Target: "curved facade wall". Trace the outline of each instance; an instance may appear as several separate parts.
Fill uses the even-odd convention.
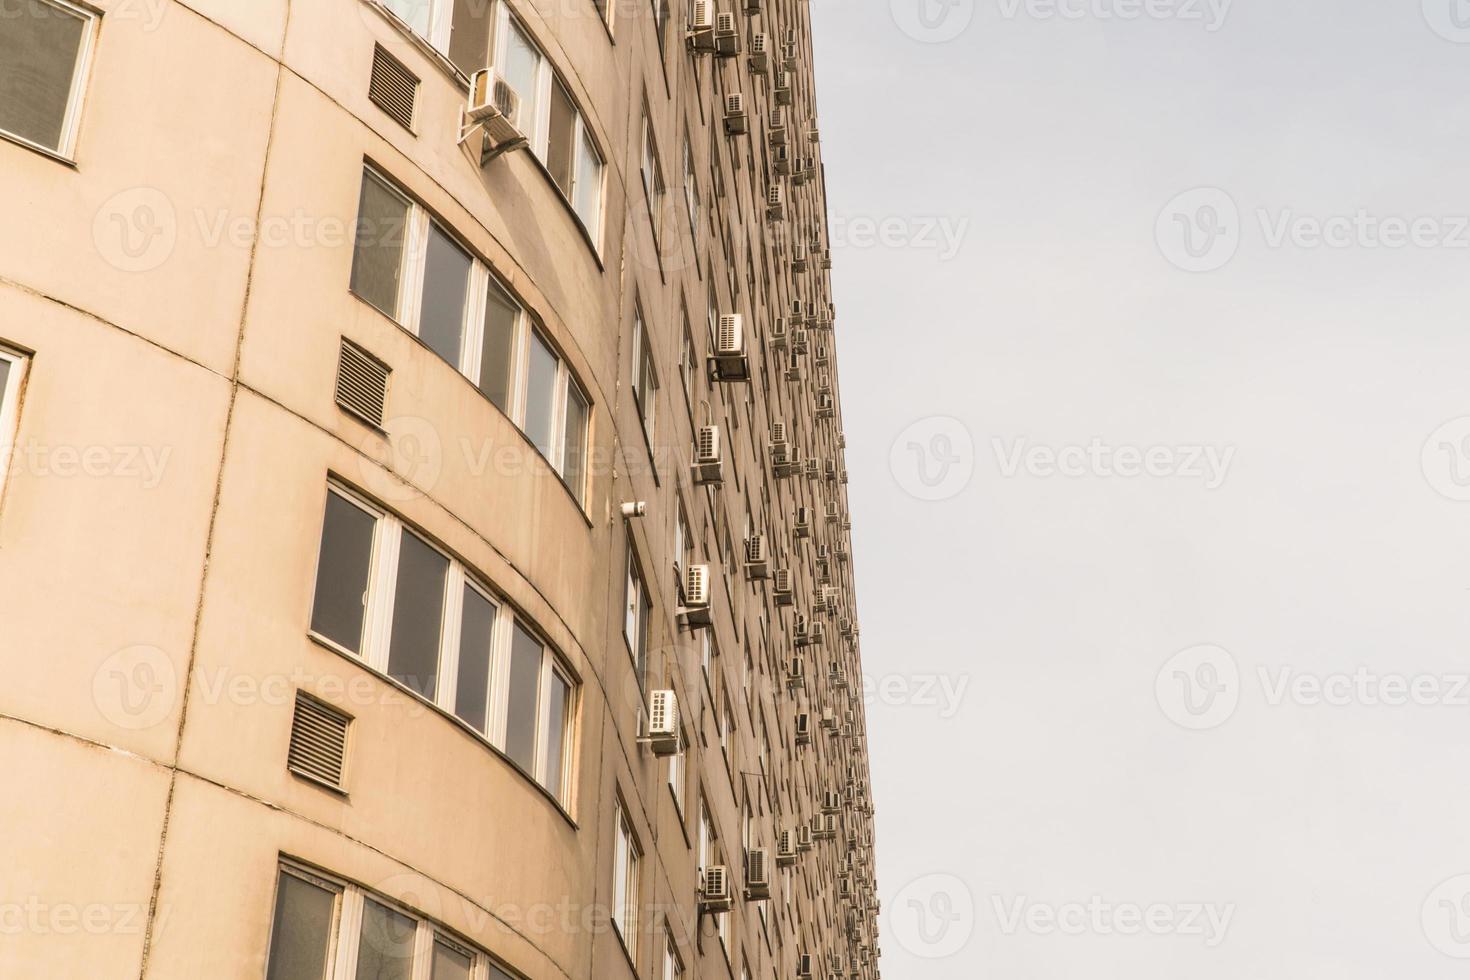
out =
[[[369,0],[11,0],[0,28],[0,94],[37,100],[32,118],[0,116],[10,220],[0,238],[0,442],[13,439],[0,500],[1,740],[14,775],[0,818],[10,848],[0,910],[0,975],[63,978],[335,977],[716,978],[877,977],[871,819],[825,239],[826,221],[804,2],[727,0],[741,44],[737,55],[690,51],[686,3],[496,0],[376,3]],[[520,101],[531,144],[480,164],[478,135],[459,143],[469,73],[487,63],[511,78],[529,41],[538,88]],[[346,724],[340,781],[288,767],[304,704]],[[383,418],[365,420],[338,401],[344,340],[387,372]],[[750,380],[721,382],[710,373],[722,315],[741,314]],[[646,739],[650,697],[675,691],[684,750],[659,756]],[[376,62],[411,90],[412,119],[397,120],[369,95]],[[707,425],[720,432],[722,482],[696,484],[693,448]],[[690,565],[709,567],[709,626],[686,588]],[[771,449],[776,422],[803,461],[778,476]],[[782,80],[790,177],[770,131]],[[705,868],[728,868],[731,908],[719,913]],[[754,851],[767,854],[770,898],[748,887]],[[743,94],[749,134],[727,132],[731,93]],[[783,831],[802,840],[818,833],[787,865],[776,859]],[[767,70],[752,62],[754,34],[770,42]],[[757,537],[768,551],[766,578],[748,551]]]

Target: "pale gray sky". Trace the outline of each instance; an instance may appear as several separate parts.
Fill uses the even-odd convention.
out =
[[[1460,977],[1469,947],[1470,835],[1470,501],[1470,375],[1470,116],[1461,103],[1470,72],[1470,3],[1410,0],[814,0],[823,148],[832,207],[840,359],[866,669],[879,686],[870,709],[887,977],[1165,980]]]

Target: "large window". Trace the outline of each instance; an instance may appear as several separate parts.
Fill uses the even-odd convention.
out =
[[[495,65],[502,76],[520,97],[519,127],[584,226],[594,245],[600,248],[605,166],[583,117],[565,85],[523,25],[510,12],[503,2],[497,33],[498,41]]]
[[[451,714],[496,747],[564,803],[568,798],[568,758],[575,687],[570,675],[544,643],[465,568],[392,516],[344,489],[332,485],[327,495],[310,629],[314,636],[351,655]]]
[[[364,170],[351,281],[351,291],[417,335],[427,347],[466,376],[498,408],[517,423],[565,481],[580,504],[585,501],[586,454],[591,404],[563,361],[535,328],[528,314],[493,276],[487,266],[471,255],[426,211],[371,167]]]
[[[701,205],[695,159],[691,142],[686,134],[684,141],[684,172],[686,206],[692,232],[697,235],[699,222]]]
[[[654,360],[651,341],[641,309],[635,308],[633,339],[633,369],[632,388],[643,429],[651,447],[655,436],[656,406],[658,384],[654,366]]]
[[[647,660],[652,614],[652,602],[643,576],[634,553],[630,546],[627,563],[627,579],[625,593],[625,637],[634,665],[640,690],[646,689]]]
[[[324,980],[349,977],[355,980],[513,980],[489,956],[441,927],[359,887],[292,864],[282,864],[279,871],[266,978],[270,980]]]
[[[0,346],[0,483],[5,478],[7,464],[13,454],[13,446],[18,424],[19,402],[27,362],[25,358]]]
[[[88,58],[98,16],[65,0],[8,0],[0,5],[0,132],[27,144],[67,157],[73,153]]]
[[[682,961],[679,955],[676,943],[672,935],[666,935],[665,942],[663,969],[661,980],[681,980],[684,971]]]
[[[631,829],[625,807],[620,803],[616,808],[615,825],[614,885],[612,919],[630,959],[636,963],[639,910],[639,870],[641,854]]]
[[[640,171],[653,230],[656,242],[661,239],[664,233],[664,221],[666,185],[656,143],[655,134],[650,120],[645,109],[642,123],[643,131]]]

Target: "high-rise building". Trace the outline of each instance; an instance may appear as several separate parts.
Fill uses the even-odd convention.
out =
[[[0,158],[8,209],[0,240],[0,443],[7,444],[0,504],[0,750],[9,778],[1,806],[0,977],[57,980],[617,980],[869,980],[878,977],[873,836],[808,5],[792,0],[0,0]]]

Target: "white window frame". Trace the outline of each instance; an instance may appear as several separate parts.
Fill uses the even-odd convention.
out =
[[[0,344],[0,360],[9,365],[9,371],[4,392],[0,397],[0,490],[4,487],[19,434],[19,422],[20,400],[30,362],[30,357]]]
[[[511,357],[511,374],[507,405],[509,418],[524,434],[529,386],[529,367],[532,331],[537,333],[558,364],[554,382],[549,463],[559,476],[565,476],[566,451],[565,431],[568,385],[575,385],[589,408],[583,436],[585,450],[590,438],[593,403],[554,343],[537,325],[524,305],[493,271],[452,229],[429,214],[427,210],[379,167],[364,164],[364,181],[371,175],[410,209],[404,233],[403,252],[397,303],[392,319],[406,331],[418,338],[431,225],[436,227],[471,258],[458,363],[451,365],[477,389],[481,382],[485,317],[491,280],[517,307]],[[587,472],[584,466],[581,487],[569,487],[580,506],[585,507]],[[357,297],[377,309],[370,301]]]
[[[691,141],[686,131],[684,139],[685,197],[691,231],[697,236],[699,219],[702,203],[698,185],[697,168]]]
[[[652,599],[643,570],[630,539],[627,551],[627,570],[625,586],[625,614],[623,631],[629,656],[636,673],[640,670],[639,657],[640,645],[643,659],[638,679],[640,685],[646,685],[649,650],[648,640],[653,618]]]
[[[394,11],[386,0],[368,0],[382,9],[405,29],[424,40],[436,50],[447,57],[452,30],[454,5],[460,0],[415,0],[415,2],[428,4],[430,13],[427,35],[422,34]]]
[[[436,943],[441,942],[471,958],[471,980],[490,980],[492,968],[504,972],[503,968],[484,951],[442,925],[406,907],[389,897],[368,890],[357,884],[289,859],[278,860],[276,884],[272,890],[271,937],[272,942],[280,925],[274,916],[281,875],[289,875],[316,887],[336,893],[335,913],[328,938],[326,976],[331,980],[350,980],[356,975],[366,903],[370,900],[412,920],[415,924],[412,976],[426,980],[430,977]],[[268,942],[266,956],[268,964],[270,947]]]
[[[328,491],[375,518],[360,655],[308,627],[308,635],[315,641],[367,667],[390,684],[429,704],[505,756],[509,710],[511,645],[517,623],[542,646],[542,660],[535,719],[536,747],[532,778],[569,811],[575,716],[581,688],[539,631],[523,617],[519,616],[468,568],[400,518],[335,480],[328,482]],[[405,531],[448,560],[440,634],[438,667],[434,699],[427,699],[388,675],[399,551]],[[485,731],[477,730],[455,714],[464,590],[470,587],[494,608]],[[547,786],[552,745],[549,704],[553,673],[566,683],[569,693],[560,740],[561,757],[560,786]]]
[[[611,919],[629,957],[636,967],[637,961],[642,852],[632,828],[626,807],[620,800],[615,807],[615,845],[613,905]]]
[[[662,980],[681,980],[684,973],[684,967],[682,958],[679,953],[677,944],[671,932],[666,930]]]
[[[606,205],[607,159],[588,129],[584,112],[563,80],[575,117],[572,144],[569,148],[572,170],[570,190],[564,191],[552,179],[552,184],[563,197],[569,209],[584,228],[597,254],[601,254],[603,221]],[[506,63],[506,49],[512,23],[538,55],[536,78],[536,118],[523,123],[523,131],[534,154],[544,167],[548,157],[552,90],[559,76],[545,51],[523,21],[512,12],[509,5],[502,0],[499,4],[495,20],[496,30],[491,62],[498,68]],[[585,217],[576,210],[576,191],[582,182],[580,150],[584,142],[592,149],[600,164],[598,177],[597,214]],[[610,30],[613,2],[609,0],[607,22]]]
[[[43,3],[77,17],[85,23],[78,47],[66,109],[62,119],[61,134],[58,147],[49,147],[0,128],[0,137],[59,159],[72,163],[79,133],[84,99],[101,16],[98,11],[67,0],[39,0]]]
[[[657,431],[657,394],[660,387],[656,371],[652,347],[641,305],[635,304],[634,317],[632,386],[638,415],[651,450]],[[645,392],[645,381],[652,390]]]

